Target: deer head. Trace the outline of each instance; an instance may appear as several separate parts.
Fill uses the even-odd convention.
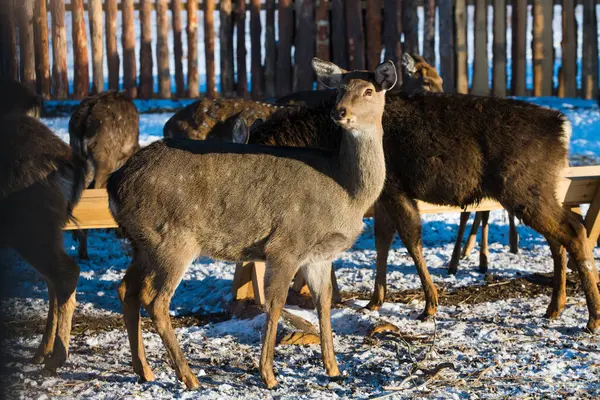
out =
[[[405,72],[404,87],[404,91],[409,93],[421,91],[439,92],[443,92],[443,81],[434,67],[427,63],[427,61],[421,56],[417,54],[404,53],[402,59],[402,64]]]

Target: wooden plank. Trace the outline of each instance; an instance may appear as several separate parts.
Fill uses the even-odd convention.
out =
[[[251,45],[251,90],[252,98],[257,99],[263,98],[264,94],[264,80],[262,62],[262,58],[261,33],[262,29],[260,17],[261,0],[250,0],[250,23]]]
[[[89,95],[90,86],[89,81],[89,73],[88,44],[84,16],[83,0],[71,0],[72,31],[72,35],[74,59],[74,77],[73,96],[77,99],[81,99]]]
[[[152,4],[153,0],[140,0],[140,20],[141,32],[140,55],[140,72],[139,97],[143,99],[150,99],[154,91],[153,64],[152,49],[152,34],[153,28],[152,19]],[[196,4],[193,1],[189,4]]]
[[[245,0],[238,0],[237,3],[236,21],[237,31],[237,83],[236,88],[238,96],[243,97],[247,97],[247,79],[246,56],[245,30],[246,8],[246,4]]]
[[[117,0],[105,0],[106,47],[108,72],[109,89],[114,90],[119,90],[119,74],[120,63],[117,45]]]
[[[347,46],[345,9],[346,5],[344,0],[332,0],[331,3],[332,25],[331,44],[332,42],[332,59],[334,63],[343,68],[348,69],[348,53]]]
[[[552,0],[534,0],[533,3],[533,67],[534,79],[533,96],[552,96],[553,57],[552,40]]]
[[[348,67],[353,70],[365,70],[365,54],[364,50],[365,44],[363,29],[362,11],[361,7],[360,0],[347,0],[345,5],[346,17],[346,29],[348,58]]]
[[[440,0],[439,17],[440,15],[440,76],[443,80],[443,87],[445,92],[450,93],[454,93],[456,89],[455,78],[455,62],[454,55],[455,51],[454,44],[454,29],[453,6],[453,0]]]
[[[265,96],[268,100],[276,96],[275,76],[276,72],[276,64],[277,60],[276,55],[277,51],[276,47],[275,32],[275,11],[276,7],[275,0],[266,0],[266,16],[265,39],[265,66],[264,70],[265,84]]]
[[[311,61],[315,54],[315,0],[295,0],[296,22],[295,49],[294,82],[293,86],[295,91],[308,90],[313,90],[314,74],[312,67]]]
[[[474,67],[473,81],[471,91],[472,94],[485,96],[489,95],[488,68],[487,37],[487,0],[475,0],[475,18],[474,22],[475,26],[475,38]]]
[[[157,6],[157,52],[158,82],[159,97],[164,98],[171,98],[171,82],[169,62],[168,33],[169,29],[167,16],[168,4],[168,0],[157,0],[156,8]]]
[[[293,34],[293,4],[291,0],[279,0],[278,4],[279,26],[279,39],[277,51],[276,80],[276,93],[279,98],[291,92],[292,88],[291,50]]]
[[[66,99],[68,94],[68,81],[67,72],[66,49],[65,7],[64,0],[50,0],[50,5],[52,32],[52,48],[53,52],[52,75],[52,94],[54,99]]]
[[[384,6],[383,19],[384,31],[383,38],[385,53],[385,59],[393,61],[399,71],[401,70],[401,50],[399,38],[400,38],[400,34],[397,17],[399,6],[398,8],[397,0],[384,0]]]
[[[582,97],[586,99],[596,99],[598,91],[598,28],[596,12],[596,1],[592,0],[583,0],[583,22],[582,67]]]
[[[137,72],[135,52],[135,34],[134,15],[133,0],[121,0],[122,10],[122,41],[123,55],[124,91],[132,98],[137,98]]]
[[[402,30],[404,34],[404,42],[403,51],[411,53],[419,53],[418,21],[417,9],[417,5],[415,1],[405,0],[401,2],[402,4]],[[442,18],[440,16],[440,22],[442,22]]]
[[[456,60],[456,89],[458,93],[467,94],[469,90],[467,62],[467,17],[466,0],[456,0],[455,9],[455,26],[456,42],[455,46]]]
[[[69,230],[81,228],[84,229],[109,228],[114,228],[118,226],[114,220],[108,206],[108,195],[105,189],[89,189],[84,191],[79,202],[73,211],[73,215],[78,223],[69,222],[64,229]]]
[[[35,7],[34,0],[22,0],[18,8],[19,12],[19,31],[20,57],[20,79],[23,84],[35,92],[36,88],[35,57],[34,34],[33,24],[34,18],[34,9]]]
[[[382,39],[382,35],[381,28],[382,24],[381,1],[379,0],[367,0],[366,19],[366,29],[367,51],[367,68],[370,70],[374,70],[381,61]]]
[[[599,184],[594,195],[587,213],[584,220],[584,224],[586,228],[588,240],[590,245],[592,249],[597,245],[598,239],[600,235],[600,186]]]
[[[209,98],[216,98],[216,84],[215,69],[214,46],[215,48],[214,39],[214,15],[215,7],[214,0],[205,0],[204,19],[205,49],[206,71],[206,81],[207,79],[206,96]]]
[[[511,93],[515,96],[526,96],[526,51],[527,29],[527,0],[512,0],[512,62]]]
[[[253,276],[254,262],[245,262],[241,263],[237,263],[236,266],[232,283],[232,293],[234,301],[241,301],[254,299],[254,294],[252,278]]]
[[[185,86],[183,72],[183,46],[182,33],[181,8],[181,0],[170,0],[173,37],[173,52],[175,72],[175,94],[177,98],[181,98],[185,96]],[[214,0],[213,5],[214,7]]]
[[[562,52],[562,64],[559,77],[559,88],[558,95],[561,97],[576,97],[577,93],[576,81],[577,69],[576,62],[577,42],[575,12],[574,14],[575,0],[562,0],[562,40],[561,44]]]
[[[234,86],[234,66],[233,43],[233,33],[234,29],[233,25],[232,4],[232,0],[220,0],[220,35],[219,39],[220,43],[220,60],[221,74],[220,78],[221,88],[221,92],[224,96],[229,97],[233,96]]]
[[[492,88],[492,92],[494,96],[503,97],[507,96],[506,84],[507,86],[506,68],[507,64],[506,51],[507,46],[506,39],[506,27],[507,23],[506,18],[506,0],[494,0],[493,39],[493,65]]]
[[[263,305],[265,302],[264,279],[266,270],[266,266],[264,262],[254,261],[254,267],[252,270],[252,281],[253,285],[254,299],[256,304]]]
[[[50,97],[50,71],[49,52],[47,6],[46,0],[35,0],[35,21],[34,26],[35,42],[36,52],[35,50],[36,68],[37,92],[41,94],[46,99]]]
[[[187,24],[186,28],[187,38],[187,48],[188,52],[187,59],[188,63],[187,84],[187,93],[188,97],[193,98],[199,97],[199,86],[198,63],[198,48],[197,37],[198,21],[197,19],[198,5],[197,1],[187,1]]]
[[[423,50],[423,56],[430,65],[435,65],[435,22],[436,0],[423,0],[424,16],[424,27]],[[449,7],[450,14],[448,16],[448,9],[445,10],[446,17],[452,18],[452,2],[445,7]],[[440,14],[440,23],[447,23],[447,21],[443,21]],[[441,0],[440,4],[445,2]],[[448,32],[445,29],[444,32]],[[441,46],[439,50],[442,50]]]
[[[16,80],[18,79],[18,63],[15,18],[16,16],[13,2],[15,0],[4,0],[4,6],[0,8],[0,31],[4,40],[0,41],[0,54],[1,64],[0,73],[2,77],[7,77]]]
[[[104,82],[103,59],[104,55],[103,38],[103,17],[102,0],[89,0],[88,5],[88,19],[90,22],[90,34],[92,53],[92,93],[98,93],[104,91]],[[45,0],[41,0],[42,4]]]

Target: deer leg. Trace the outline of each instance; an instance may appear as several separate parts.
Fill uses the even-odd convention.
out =
[[[54,343],[56,336],[57,322],[58,312],[56,295],[53,287],[48,281],[47,283],[49,302],[49,310],[44,333],[40,344],[32,360],[33,363],[39,364],[44,362],[52,354]]]
[[[489,252],[488,245],[489,227],[488,223],[490,211],[481,211],[481,221],[482,233],[480,247],[480,260],[479,271],[482,273],[487,273],[488,269],[488,264]]]
[[[515,217],[513,213],[509,212],[508,214],[509,222],[509,234],[510,252],[514,254],[518,254],[519,246],[519,236],[515,223]]]
[[[451,260],[448,267],[448,274],[456,275],[459,262],[460,255],[462,242],[467,222],[470,216],[470,212],[461,212],[460,217],[460,222],[455,244],[452,255]]]
[[[386,284],[387,264],[388,256],[396,229],[383,203],[378,201],[375,205],[374,210],[374,229],[376,249],[376,276],[374,289],[370,300],[365,308],[372,311],[378,310],[382,305],[385,299],[386,289]]]
[[[315,303],[319,318],[320,334],[322,358],[328,376],[333,377],[339,376],[340,374],[334,351],[330,313],[331,309],[332,288],[329,262],[323,262],[306,265],[303,269],[305,277]]]
[[[479,228],[481,221],[481,212],[476,212],[467,241],[462,251],[461,258],[465,258],[469,256],[475,246],[476,242],[477,232]]]
[[[551,251],[554,264],[553,285],[553,289],[551,298],[551,302],[546,312],[546,317],[550,319],[557,319],[564,308],[566,303],[566,270],[567,260],[565,247],[560,245],[559,243],[551,239],[547,239]]]
[[[77,239],[79,243],[78,248],[78,258],[81,260],[89,260],[88,247],[88,234],[87,230],[80,229],[76,231],[76,233]]]

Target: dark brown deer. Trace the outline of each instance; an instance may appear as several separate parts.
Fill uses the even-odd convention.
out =
[[[48,316],[42,340],[32,361],[45,364],[45,368],[54,372],[67,361],[72,317],[76,304],[75,291],[79,275],[79,266],[64,252],[62,228],[71,217],[71,213],[80,196],[84,186],[86,167],[85,161],[73,153],[67,145],[36,119],[16,113],[0,117],[0,222],[0,247],[13,248],[45,278],[48,287],[49,307]]]
[[[134,370],[145,381],[155,379],[145,357],[141,334],[140,306],[147,310],[172,360],[178,377],[191,389],[200,385],[190,369],[175,336],[168,314],[170,300],[189,263],[200,255],[233,261],[266,260],[265,292],[267,320],[260,364],[262,378],[268,387],[274,387],[273,360],[277,325],[291,281],[299,268],[303,269],[318,311],[323,362],[329,376],[339,376],[339,371],[334,353],[330,317],[331,296],[330,263],[337,254],[351,246],[362,229],[362,217],[378,196],[384,184],[385,172],[381,118],[385,102],[385,92],[396,83],[396,69],[391,61],[379,65],[374,72],[347,72],[331,63],[314,59],[313,67],[321,82],[330,87],[338,87],[338,100],[322,115],[333,122],[327,127],[337,132],[338,146],[331,152],[321,150],[244,145],[223,142],[168,139],[150,145],[133,156],[108,182],[109,203],[112,213],[131,241],[134,259],[118,289],[132,352]],[[288,123],[293,126],[301,125],[308,110],[300,109],[288,114]],[[276,120],[271,123],[273,129],[287,129]]]
[[[31,90],[21,83],[9,78],[0,78],[0,115],[5,115],[11,113],[26,115],[37,118],[40,117],[43,104],[43,100],[42,96],[35,94]]]
[[[105,188],[108,176],[122,166],[139,148],[139,115],[136,107],[132,100],[124,93],[113,91],[107,91],[86,98],[75,109],[69,122],[69,132],[70,144],[74,152],[84,158],[88,164],[88,174],[86,178],[86,188]],[[87,231],[79,231],[75,234],[79,241],[79,248],[78,255],[80,259],[88,259],[87,240]]]

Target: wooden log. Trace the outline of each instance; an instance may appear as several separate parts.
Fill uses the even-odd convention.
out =
[[[227,97],[231,97],[234,90],[234,66],[233,43],[233,31],[232,0],[221,0],[220,3],[220,57],[221,75],[220,79],[221,85],[221,93]]]
[[[152,4],[153,0],[140,0],[140,20],[141,32],[140,55],[140,67],[139,90],[139,97],[145,99],[150,99],[154,91],[153,66],[152,47],[152,36],[153,26],[151,17],[152,15]],[[189,4],[196,4],[192,0]]]
[[[20,55],[20,79],[23,84],[35,92],[36,90],[35,55],[33,22],[34,20],[34,9],[35,7],[34,0],[22,0],[18,8],[19,12],[19,33]]]
[[[168,32],[169,26],[167,16],[168,4],[168,0],[157,0],[156,6],[157,22],[157,51],[158,83],[159,97],[164,98],[171,98],[171,81],[169,63]]]
[[[183,51],[182,32],[181,9],[181,0],[170,0],[172,24],[173,38],[173,52],[175,72],[175,94],[177,98],[181,98],[185,96],[185,86],[183,72]]]
[[[576,24],[574,9],[575,7],[575,0],[562,0],[562,41],[561,45],[562,51],[562,62],[560,76],[559,89],[558,93],[560,97],[577,97],[576,77],[577,73],[576,58],[577,47]]]
[[[533,0],[533,64],[533,75],[534,81],[533,96],[552,96],[553,59],[552,38],[552,0]]]
[[[450,93],[454,93],[456,89],[455,82],[454,39],[453,0],[440,0],[439,14],[440,18],[440,76],[443,80],[444,91]]]
[[[295,49],[294,91],[307,90],[313,89],[314,76],[311,61],[315,54],[315,0],[295,0],[296,22]]]
[[[363,27],[362,12],[360,0],[347,0],[345,9],[346,13],[346,29],[348,57],[348,67],[351,69],[365,69],[365,54],[364,50],[365,46]]]
[[[50,98],[50,74],[49,51],[47,7],[46,0],[35,0],[35,17],[34,28],[36,53],[35,51],[36,67],[37,91],[45,98]]]
[[[243,97],[247,97],[248,93],[247,88],[247,76],[246,55],[245,30],[246,8],[246,4],[245,0],[237,0],[236,26],[237,32],[237,83],[236,88],[238,96]]]
[[[205,0],[204,20],[205,38],[205,48],[206,70],[206,96],[209,98],[216,98],[216,93],[215,62],[214,55],[214,17],[215,5],[214,0]]]
[[[74,60],[74,79],[73,96],[77,99],[81,99],[89,95],[90,88],[89,79],[88,41],[85,26],[83,0],[71,0],[72,29],[72,33]]]
[[[596,99],[598,91],[598,39],[597,28],[596,1],[592,0],[583,0],[583,25],[582,68],[582,97],[586,99]]]
[[[382,40],[382,34],[381,29],[382,23],[381,0],[367,0],[366,19],[367,52],[367,66],[369,70],[374,70],[381,60]]]
[[[456,89],[457,93],[467,94],[469,91],[468,79],[467,58],[467,17],[466,0],[457,0],[455,7],[455,28],[456,42],[455,46],[456,58]]]
[[[291,51],[293,32],[293,4],[291,0],[279,0],[278,4],[279,24],[279,40],[277,52],[276,81],[276,91],[278,98],[291,92],[292,88]]]
[[[383,20],[384,29],[383,38],[385,53],[384,59],[393,61],[400,72],[401,49],[399,39],[400,37],[400,31],[398,25],[398,17],[397,19],[398,7],[397,0],[384,0],[384,10],[383,14],[384,22]]]
[[[261,29],[262,31],[260,16],[261,0],[250,0],[250,23],[251,45],[251,90],[252,98],[259,99],[264,96],[264,82],[262,62]]]
[[[18,79],[18,63],[15,20],[14,0],[4,0],[0,9],[0,33],[2,36],[2,40],[0,40],[0,77],[4,77],[16,80]]]
[[[402,25],[404,36],[404,42],[403,51],[411,53],[419,53],[418,28],[418,24],[417,5],[415,1],[405,0],[402,3]]]
[[[512,64],[511,91],[513,96],[526,96],[526,51],[527,29],[527,0],[512,0]]]
[[[423,56],[431,65],[435,65],[435,22],[436,0],[423,0],[424,8],[424,27],[423,50]],[[441,18],[440,19],[440,23],[442,23]]]
[[[137,98],[137,87],[136,83],[137,73],[135,51],[135,39],[134,10],[133,0],[121,0],[122,12],[122,36],[124,85],[124,89],[131,98]]]
[[[108,72],[109,89],[114,90],[119,90],[119,75],[120,61],[117,46],[117,0],[105,0],[106,47]]]
[[[471,93],[477,95],[487,96],[489,93],[488,70],[487,36],[487,0],[475,0],[475,18],[474,22],[475,26],[475,41],[474,64],[474,72]]]
[[[197,35],[198,23],[197,19],[198,5],[198,1],[187,1],[187,24],[186,28],[187,36],[187,43],[188,55],[187,59],[188,63],[187,88],[187,93],[188,97],[193,98],[199,97],[199,86],[198,63],[198,52]]]
[[[345,0],[332,0],[331,10],[332,16],[332,38],[331,36],[333,62],[343,68],[348,68],[347,34],[346,35]]]
[[[276,7],[275,0],[266,0],[266,16],[265,39],[265,66],[264,70],[265,84],[265,97],[269,99],[274,98],[276,94],[275,78],[276,68],[276,55],[275,24],[275,9]]]
[[[50,8],[52,20],[52,45],[53,55],[52,78],[52,90],[53,98],[60,99],[66,99],[68,94],[68,83],[66,53],[66,39],[65,16],[65,7],[64,0],[50,0]]]
[[[92,53],[92,93],[98,93],[104,91],[104,82],[103,59],[104,52],[103,41],[103,17],[102,0],[88,0],[88,19],[90,22],[90,34]],[[41,0],[42,4],[45,0]]]
[[[506,86],[506,66],[507,62],[506,53],[506,0],[494,0],[493,41],[493,65],[492,88],[492,92],[494,96],[504,97],[507,95]]]

